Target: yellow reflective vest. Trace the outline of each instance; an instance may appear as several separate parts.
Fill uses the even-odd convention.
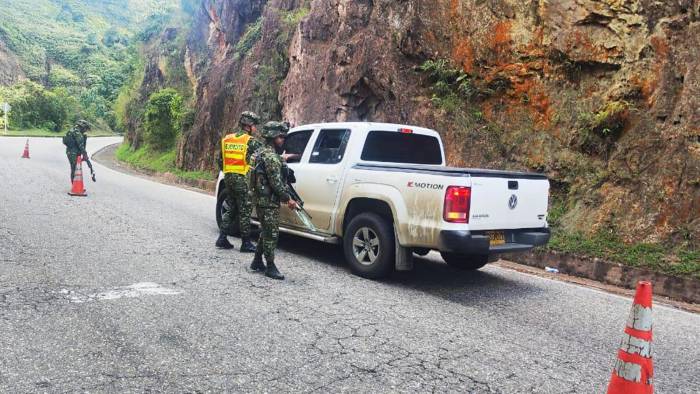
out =
[[[246,175],[250,169],[249,163],[247,163],[246,158],[248,147],[248,143],[251,137],[249,134],[243,134],[239,136],[235,134],[229,134],[222,139],[223,171],[225,173],[231,173],[243,175]]]

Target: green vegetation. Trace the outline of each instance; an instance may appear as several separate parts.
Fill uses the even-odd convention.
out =
[[[211,172],[201,171],[186,171],[179,169],[176,165],[176,152],[174,148],[164,151],[159,151],[146,145],[134,151],[127,143],[123,143],[116,151],[116,159],[127,163],[138,169],[160,173],[171,173],[181,178],[188,179],[193,179],[214,180],[215,178]]]
[[[605,104],[596,112],[583,112],[579,113],[577,133],[576,135],[575,144],[582,152],[591,155],[598,155],[605,154],[610,150],[621,135],[628,121],[630,109],[630,104],[623,101],[613,101]]]
[[[552,239],[545,249],[566,252],[581,255],[601,258],[607,261],[615,262],[630,266],[642,268],[677,276],[700,278],[700,251],[690,249],[686,244],[673,245],[657,243],[625,243],[618,235],[618,231],[611,225],[600,229],[591,234],[586,234],[580,231],[567,229],[562,220],[568,210],[565,204],[558,199],[554,197],[548,219],[552,232]]]
[[[430,60],[425,61],[417,70],[426,74],[432,85],[433,96],[431,100],[437,107],[442,109],[449,113],[452,113],[463,107],[465,100],[470,101],[477,97],[477,92],[473,84],[471,77],[462,70],[452,67],[448,61],[444,59],[434,61]]]
[[[146,144],[161,152],[174,147],[181,128],[181,121],[183,114],[183,103],[182,98],[175,89],[164,89],[152,94],[149,98],[144,116],[144,130],[145,128],[144,140]]]
[[[65,88],[58,88],[49,90],[38,84],[29,81],[25,81],[8,88],[0,87],[0,102],[8,102],[13,109],[9,112],[8,122],[10,126],[21,128],[39,128],[56,132],[61,131],[72,122],[76,120],[78,103],[68,92]]]
[[[262,35],[263,17],[260,17],[256,22],[249,25],[244,33],[237,43],[234,49],[234,57],[237,59],[244,57],[260,39]]]
[[[80,116],[103,128],[114,128],[116,123],[112,105],[121,87],[133,72],[134,63],[130,61],[137,55],[130,43],[134,34],[133,28],[138,26],[154,13],[165,13],[175,4],[176,0],[90,0],[86,1],[64,0],[5,0],[0,15],[0,38],[20,59],[22,69],[30,80],[42,85],[48,92],[70,98],[70,117]],[[60,129],[68,124],[54,114],[45,124],[37,123],[16,125],[20,127],[30,127]],[[35,115],[19,115],[21,118],[39,122]],[[14,108],[18,113],[26,108]],[[30,112],[42,112],[35,109]]]

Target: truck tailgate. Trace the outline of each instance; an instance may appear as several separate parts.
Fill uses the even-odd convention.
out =
[[[540,228],[546,226],[546,218],[548,206],[549,182],[546,178],[522,177],[515,176],[511,177],[484,176],[474,175],[472,181],[471,204],[469,226],[470,230],[497,230],[531,228]]]

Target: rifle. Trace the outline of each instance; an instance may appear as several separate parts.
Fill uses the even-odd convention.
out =
[[[295,210],[295,213],[300,222],[312,232],[316,232],[318,231],[312,222],[312,218],[303,207],[304,203],[298,192],[294,188],[292,184],[297,182],[293,170],[286,166],[282,166],[283,171],[282,176],[284,182],[285,182],[291,199],[297,202],[299,209]],[[254,189],[257,182],[258,172],[264,172],[265,167],[264,163],[260,158],[260,151],[253,156],[254,167],[251,172],[250,183],[251,189]]]
[[[287,176],[285,177],[287,182],[288,190],[290,197],[299,204],[299,209],[295,210],[295,212],[300,221],[310,230],[315,233],[317,230],[312,222],[312,218],[307,211],[303,208],[304,202],[298,193],[293,186],[293,183],[296,183],[296,178],[292,169],[285,167],[287,170]]]
[[[87,164],[89,168],[91,173],[91,177],[93,182],[96,182],[96,178],[94,170],[91,162],[88,155],[84,155],[85,159],[85,161]]]

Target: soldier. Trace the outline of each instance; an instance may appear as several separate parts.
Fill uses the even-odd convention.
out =
[[[219,237],[216,242],[216,247],[230,250],[234,246],[228,241],[227,236],[234,219],[231,210],[235,207],[238,213],[238,221],[242,242],[240,251],[244,253],[252,253],[256,252],[256,246],[251,240],[251,218],[252,208],[251,193],[249,189],[248,173],[250,169],[250,158],[257,151],[262,148],[263,144],[251,135],[256,130],[255,126],[260,123],[260,118],[255,113],[246,111],[242,113],[239,122],[240,129],[237,133],[226,135],[222,140],[222,154],[220,160],[221,167],[224,174],[224,180],[227,193],[227,203],[231,209],[223,215]]]
[[[283,281],[284,277],[275,266],[274,253],[277,245],[279,233],[279,226],[280,204],[285,203],[291,209],[295,210],[300,208],[297,202],[293,200],[288,192],[286,178],[286,165],[280,156],[288,128],[285,124],[278,122],[269,122],[264,125],[263,134],[266,146],[257,153],[254,162],[256,163],[252,179],[256,203],[256,210],[262,229],[261,238],[258,243],[256,253],[250,268],[254,271],[262,272],[264,270],[266,276]],[[267,266],[262,261],[264,254]]]
[[[63,142],[66,146],[66,153],[70,166],[70,177],[71,183],[73,182],[76,166],[78,156],[81,155],[84,161],[90,161],[86,149],[86,142],[87,138],[86,134],[91,128],[90,124],[84,120],[78,120],[73,128],[67,132],[67,133],[63,138]]]

